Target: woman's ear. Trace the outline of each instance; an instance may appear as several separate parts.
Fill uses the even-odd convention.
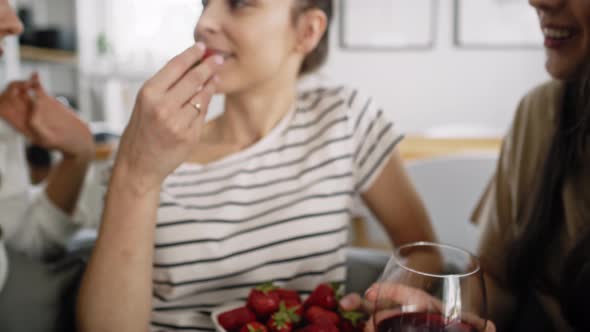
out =
[[[296,21],[297,37],[296,49],[304,55],[311,53],[317,46],[326,32],[327,29],[328,19],[325,13],[319,9],[310,9],[300,14]]]

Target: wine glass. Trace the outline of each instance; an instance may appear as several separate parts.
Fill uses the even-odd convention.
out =
[[[376,332],[484,332],[490,325],[486,319],[486,294],[484,280],[478,259],[467,251],[452,246],[433,243],[421,242],[406,245],[397,249],[390,259],[378,282],[368,293],[372,292],[374,296],[374,307],[373,323]]]

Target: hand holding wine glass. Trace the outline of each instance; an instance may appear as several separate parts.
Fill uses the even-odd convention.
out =
[[[399,248],[388,263],[379,281],[367,290],[364,300],[357,295],[348,295],[340,304],[347,310],[362,308],[372,314],[371,320],[366,326],[365,332],[395,332],[399,331],[452,332],[496,332],[493,323],[486,321],[485,288],[482,274],[477,259],[467,252],[450,246],[428,243],[416,243]]]

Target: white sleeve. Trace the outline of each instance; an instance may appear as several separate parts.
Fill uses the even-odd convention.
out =
[[[44,190],[37,193],[31,191],[28,195],[28,199],[23,201],[29,203],[24,208],[21,217],[16,219],[16,223],[12,228],[12,232],[8,232],[6,238],[8,246],[18,251],[23,252],[36,257],[49,257],[61,251],[65,246],[68,239],[80,228],[73,222],[69,216],[55,206],[47,197]]]
[[[78,228],[72,221],[70,217],[54,205],[47,197],[44,190],[32,187],[29,182],[26,161],[24,155],[24,143],[17,133],[11,136],[3,135],[0,140],[0,224],[3,230],[5,240],[7,245],[14,249],[36,257],[47,257],[62,249],[68,239]]]

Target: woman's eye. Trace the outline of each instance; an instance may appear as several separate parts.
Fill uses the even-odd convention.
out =
[[[229,0],[230,7],[233,9],[237,9],[245,6],[248,4],[249,0]]]
[[[248,5],[251,0],[227,0],[230,8],[233,9],[238,9],[247,5]],[[205,8],[209,5],[210,1],[211,0],[202,0],[202,7]]]

